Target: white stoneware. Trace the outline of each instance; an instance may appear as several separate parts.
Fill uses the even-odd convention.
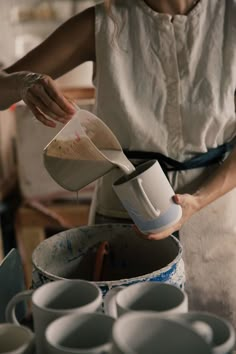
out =
[[[8,323],[0,324],[0,354],[34,354],[34,334],[26,327],[14,324]]]
[[[152,311],[163,316],[170,316],[174,314],[185,313],[188,311],[188,301],[187,294],[182,290],[173,285],[155,282],[145,282],[143,283],[134,284],[127,287],[117,287],[112,289],[105,295],[104,302],[104,308],[106,313],[116,318],[128,312],[147,311]]]
[[[151,160],[138,166],[135,171],[128,175],[124,175],[114,182],[113,188],[124,207],[128,212],[130,216],[141,232],[147,234],[165,230],[179,221],[182,215],[182,208],[173,201],[174,192],[168,180],[159,164],[157,160]]]
[[[126,157],[118,140],[106,124],[92,113],[88,111],[78,109],[73,117],[49,143],[44,150],[44,165],[51,176],[59,185],[68,190],[73,191],[77,191],[108,172],[115,167],[121,168],[125,173],[129,173],[135,169]]]
[[[235,345],[235,331],[231,324],[226,320],[222,318],[211,313],[203,312],[191,312],[183,314],[177,315],[177,319],[187,324],[187,325],[201,321],[200,322],[207,324],[211,329],[213,334],[211,343],[212,347],[212,354],[228,354],[232,353]]]
[[[174,321],[168,318],[162,318],[151,312],[136,312],[134,313],[129,313],[122,316],[116,321],[113,327],[112,341],[113,343],[111,353],[114,354],[128,354],[132,353],[139,354],[152,354],[156,353],[165,354],[212,354],[210,346],[192,327],[180,322]]]
[[[75,313],[79,314],[87,312],[94,312],[100,308],[102,303],[102,295],[100,290],[95,284],[81,280],[58,280],[60,281],[51,282],[42,286],[35,291],[29,290],[15,295],[9,303],[6,310],[6,318],[8,322],[13,322],[18,323],[15,314],[15,308],[18,303],[32,297],[32,307],[34,326],[36,337],[36,343],[37,353],[40,354],[45,353],[45,330],[49,323],[58,318],[64,315]]]

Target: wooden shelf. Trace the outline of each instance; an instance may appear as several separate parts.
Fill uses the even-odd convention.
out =
[[[85,99],[94,99],[95,97],[95,89],[92,87],[61,87],[63,93],[66,97],[74,99],[80,99],[78,100]]]
[[[46,207],[52,212],[56,214],[64,219],[68,224],[68,226],[74,227],[83,225],[87,224],[89,207],[88,205],[83,205],[71,203],[61,203],[61,205],[54,205],[52,204]],[[18,225],[23,228],[24,227],[38,227],[43,228],[52,227],[56,227],[60,226],[59,222],[51,217],[50,215],[46,215],[36,210],[26,206],[21,206],[17,213],[17,217]]]

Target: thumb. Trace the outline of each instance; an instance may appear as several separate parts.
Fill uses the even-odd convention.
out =
[[[175,194],[173,197],[174,202],[177,204],[182,205],[184,202],[184,195],[179,194]]]

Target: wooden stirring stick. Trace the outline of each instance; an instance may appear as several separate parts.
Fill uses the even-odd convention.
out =
[[[104,256],[109,254],[109,244],[107,241],[103,241],[98,248],[96,255],[95,263],[94,268],[93,277],[93,281],[99,281],[101,280],[103,267],[104,261]]]

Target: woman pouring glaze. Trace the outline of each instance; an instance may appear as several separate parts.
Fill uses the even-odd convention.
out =
[[[236,220],[235,216],[236,194],[236,151],[234,140],[236,133],[235,99],[236,79],[236,0],[135,0],[115,0],[91,8],[67,21],[40,45],[0,74],[0,108],[5,109],[22,98],[38,120],[50,127],[54,127],[57,121],[66,123],[74,113],[74,108],[61,93],[53,80],[86,61],[93,61],[95,66],[96,114],[109,126],[120,142],[128,157],[134,162],[157,158],[165,170],[176,193],[174,201],[182,206],[183,216],[179,223],[161,233],[143,236],[153,240],[159,240],[178,230],[183,245],[187,277],[187,287],[191,309],[206,310],[226,317],[236,326]],[[96,193],[95,222],[127,222],[128,217],[112,190],[112,183],[118,176],[114,170],[99,181]]]

